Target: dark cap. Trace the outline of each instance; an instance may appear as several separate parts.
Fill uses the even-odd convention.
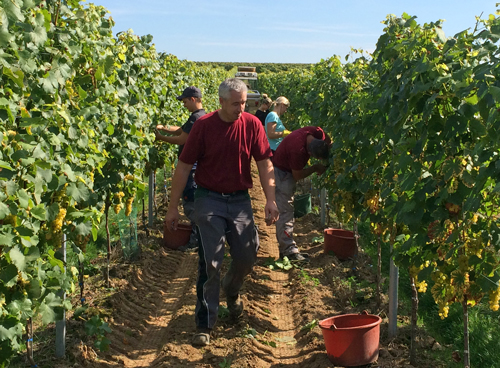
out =
[[[198,88],[193,86],[189,86],[191,87],[187,87],[183,92],[182,95],[178,96],[177,97],[178,100],[182,100],[184,98],[189,98],[191,97],[200,98],[202,97],[201,90]]]

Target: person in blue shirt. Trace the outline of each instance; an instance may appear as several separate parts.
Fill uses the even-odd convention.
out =
[[[268,114],[265,121],[265,128],[271,149],[274,153],[285,136],[291,133],[290,131],[286,129],[280,118],[286,111],[290,104],[288,99],[283,96],[279,96],[274,103],[274,107],[273,111]]]

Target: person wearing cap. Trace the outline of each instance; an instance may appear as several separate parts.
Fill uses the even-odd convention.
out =
[[[275,106],[274,107],[273,111],[268,114],[265,120],[265,126],[266,132],[269,142],[271,149],[274,153],[279,145],[285,137],[292,132],[286,129],[280,118],[286,111],[290,105],[289,101],[285,96],[280,96],[271,104]]]
[[[310,157],[322,160],[328,160],[331,140],[320,127],[311,126],[307,126],[294,131],[284,138],[274,154],[272,159],[274,167],[276,187],[276,200],[280,214],[279,218],[276,222],[276,234],[279,246],[279,252],[281,260],[285,256],[291,261],[304,262],[308,261],[307,254],[300,253],[296,243],[293,238],[294,218],[294,211],[293,200],[297,181],[316,173],[320,175],[326,171],[327,165],[319,163],[306,167]]]
[[[259,240],[248,189],[252,187],[251,163],[254,158],[260,175],[260,182],[266,197],[265,212],[266,224],[270,225],[278,219],[278,210],[275,200],[275,188],[273,167],[270,158],[272,154],[262,124],[254,115],[244,112],[247,99],[247,89],[244,82],[235,78],[229,78],[219,85],[219,99],[221,108],[200,118],[193,127],[179,160],[172,182],[171,198],[165,220],[169,229],[175,230],[179,219],[178,208],[178,201],[193,164],[197,162],[195,178],[198,185],[195,195],[195,219],[199,232],[199,260],[197,286],[197,302],[195,312],[195,321],[197,329],[192,342],[193,346],[207,346],[210,342],[210,334],[216,323],[218,316],[220,288],[224,291],[230,318],[235,319],[243,313],[243,305],[240,293],[245,277],[250,273],[257,258]],[[232,260],[229,269],[222,280],[220,274],[227,242]]]
[[[178,100],[183,102],[184,106],[191,114],[185,124],[180,127],[168,125],[157,125],[155,133],[157,139],[169,143],[178,145],[178,156],[180,156],[183,150],[189,134],[196,120],[205,115],[206,113],[202,105],[202,94],[200,88],[191,86],[184,89],[181,95],[176,97]],[[198,247],[197,234],[194,218],[194,194],[196,187],[196,183],[194,179],[196,165],[195,163],[188,177],[182,196],[183,209],[185,214],[191,222],[193,230],[188,244],[177,249],[184,251],[191,249],[195,249]],[[171,135],[167,137],[158,131],[163,131]]]

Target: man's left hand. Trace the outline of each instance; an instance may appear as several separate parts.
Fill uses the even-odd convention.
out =
[[[265,219],[266,225],[270,226],[271,225],[273,224],[278,220],[279,216],[279,211],[275,201],[267,201],[265,207],[265,215],[266,215]]]
[[[155,134],[156,140],[161,140],[161,139],[163,136],[156,128],[154,132]]]

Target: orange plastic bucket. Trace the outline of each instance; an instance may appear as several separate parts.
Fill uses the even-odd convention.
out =
[[[327,253],[331,251],[336,255],[339,260],[346,260],[353,257],[357,254],[357,248],[355,236],[353,231],[341,229],[328,228],[324,230],[324,252]]]
[[[382,320],[379,316],[373,315],[369,315],[366,311],[362,314],[346,314],[328,318],[319,322],[319,325],[322,330],[328,357],[332,363],[338,366],[356,366],[365,365],[373,362],[378,359],[379,350],[380,324]]]

